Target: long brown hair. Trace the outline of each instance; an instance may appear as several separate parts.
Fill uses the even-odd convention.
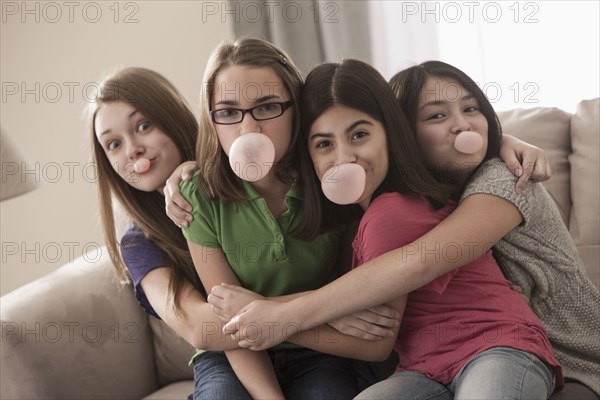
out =
[[[184,282],[188,281],[198,289],[203,290],[194,268],[185,239],[181,231],[166,215],[164,197],[156,191],[146,192],[136,189],[123,180],[113,168],[96,136],[95,127],[95,118],[98,110],[104,103],[121,102],[128,103],[173,140],[178,149],[183,160],[193,160],[198,126],[194,116],[183,97],[171,83],[160,74],[144,68],[127,68],[119,71],[104,80],[100,86],[100,90],[95,102],[90,104],[89,115],[94,164],[96,168],[98,180],[97,192],[103,229],[111,260],[121,281],[127,283],[131,281],[119,249],[119,245],[116,235],[113,196],[120,204],[128,215],[144,232],[147,237],[155,242],[165,254],[165,266],[170,267],[173,272],[171,280],[169,297],[176,312],[180,311],[179,298]]]
[[[320,230],[329,228],[339,218],[341,212],[348,213],[341,218],[348,218],[357,214],[351,210],[357,206],[336,206],[324,197],[320,188],[320,183],[309,155],[308,144],[308,135],[313,122],[331,106],[340,105],[361,111],[380,122],[385,129],[389,161],[389,170],[381,184],[373,194],[373,198],[385,192],[396,192],[421,195],[430,200],[433,204],[438,206],[447,202],[451,194],[451,188],[437,181],[431,174],[422,160],[416,139],[389,85],[377,70],[362,61],[348,59],[340,63],[324,63],[314,68],[307,77],[301,99],[302,116],[301,121],[302,136],[298,149],[301,165],[302,175],[306,181],[304,185],[305,209],[302,221],[298,228],[300,232],[310,232],[313,236]]]
[[[299,70],[285,52],[272,44],[263,40],[252,38],[242,38],[232,43],[228,42],[223,43],[213,52],[206,68],[201,92],[200,127],[196,155],[199,162],[201,174],[206,184],[199,185],[200,190],[204,191],[208,197],[232,201],[240,201],[245,198],[240,185],[240,180],[233,172],[229,165],[228,158],[221,147],[210,115],[215,78],[225,67],[232,66],[267,67],[272,69],[283,83],[293,102],[293,115],[292,138],[289,148],[282,158],[274,167],[277,178],[283,182],[290,183],[295,182],[297,178],[297,163],[294,149],[298,140],[299,132],[299,98],[303,79]]]

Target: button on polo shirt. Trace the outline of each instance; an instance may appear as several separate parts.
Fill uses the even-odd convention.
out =
[[[276,220],[268,208],[266,201],[256,191],[250,183],[242,182],[246,200],[242,202],[225,202],[206,198],[198,189],[199,171],[191,181],[181,183],[181,193],[192,206],[193,221],[183,231],[186,239],[202,246],[208,255],[219,249],[223,253],[242,286],[265,296],[277,296],[316,289],[328,283],[339,276],[340,272],[336,265],[338,259],[340,230],[319,235],[312,243],[292,237],[290,233],[299,222],[302,214],[303,200],[297,188],[293,186],[285,195],[286,211]]]

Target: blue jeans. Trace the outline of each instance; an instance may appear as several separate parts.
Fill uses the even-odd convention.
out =
[[[407,371],[400,372],[381,382],[370,387],[359,394],[356,398],[361,400],[374,399],[408,399],[412,400],[429,399],[443,400],[466,399],[548,399],[554,390],[554,374],[552,368],[533,355],[519,350],[502,347],[489,349],[477,355],[467,362],[455,376],[450,384],[444,385],[432,380],[422,373]]]
[[[227,399],[236,400],[251,400],[251,397],[236,376],[224,353],[220,352],[206,352],[196,358],[194,362],[194,375],[195,387],[193,398],[195,400]]]
[[[333,356],[306,349],[294,349],[292,350],[274,350],[269,352],[278,381],[286,399],[291,400],[299,400],[312,399],[318,400],[333,399],[352,399],[358,392],[352,360]],[[194,364],[195,387],[194,400],[231,399],[252,399],[237,378],[224,353],[220,352],[207,352],[198,358]]]
[[[394,373],[399,361],[396,351],[392,351],[385,361],[377,362],[371,362],[359,360],[354,360],[354,366],[357,380],[358,390],[361,391],[374,384],[379,382],[389,377]]]

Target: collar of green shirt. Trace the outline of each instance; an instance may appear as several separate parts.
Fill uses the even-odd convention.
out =
[[[242,180],[242,184],[243,188],[248,200],[253,200],[261,197],[256,191],[250,182]],[[297,185],[293,184],[286,194],[286,198],[294,198],[302,201],[302,196],[299,189]]]

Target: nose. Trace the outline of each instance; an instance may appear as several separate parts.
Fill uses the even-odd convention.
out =
[[[261,127],[259,121],[256,121],[250,112],[246,112],[240,124],[240,134],[253,133],[261,133]]]
[[[458,134],[464,131],[469,131],[470,129],[470,125],[468,121],[466,120],[462,114],[459,114],[453,118],[451,130],[453,134]]]
[[[136,140],[134,139],[129,139],[127,142],[127,155],[128,159],[134,161],[139,157],[144,154],[145,150],[144,146]]]
[[[351,145],[343,144],[338,144],[336,149],[334,161],[329,163],[328,168],[332,166],[337,165],[348,163],[357,163],[357,157]]]
[[[347,145],[342,145],[336,144],[336,148],[330,159],[326,160],[325,165],[319,165],[318,167],[321,171],[321,176],[325,174],[330,169],[342,164],[351,163],[357,163],[357,157],[351,147]]]

